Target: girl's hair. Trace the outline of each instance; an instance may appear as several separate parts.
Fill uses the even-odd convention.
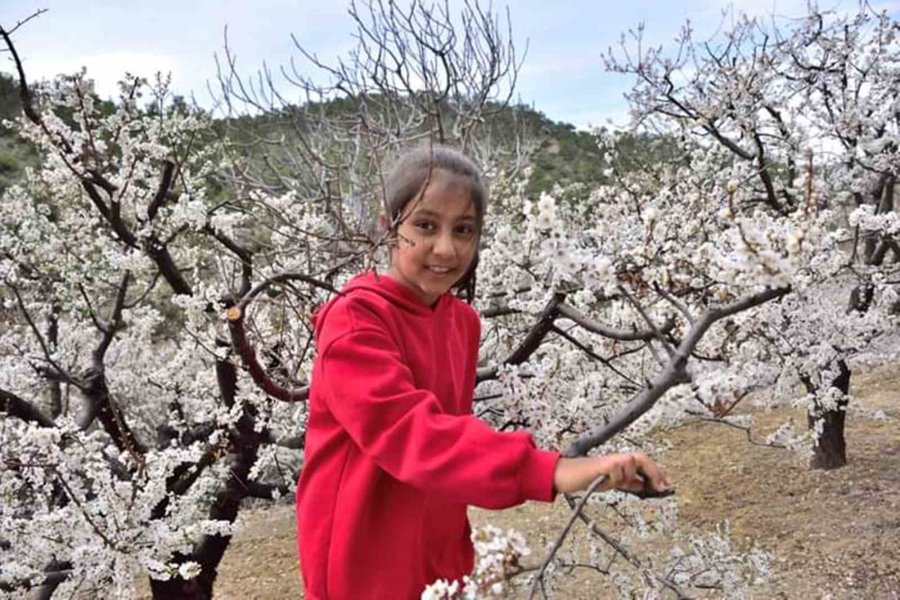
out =
[[[474,162],[457,149],[441,145],[422,145],[401,155],[393,166],[385,181],[385,201],[392,234],[401,223],[403,213],[409,202],[420,196],[435,170],[440,170],[467,178],[470,183],[470,192],[475,211],[477,232],[480,240],[487,200],[487,192],[478,168]],[[457,292],[471,304],[475,296],[476,269],[478,262],[478,248],[466,273],[453,285]]]

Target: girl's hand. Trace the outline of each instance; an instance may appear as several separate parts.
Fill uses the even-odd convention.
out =
[[[596,457],[562,458],[558,461],[554,475],[554,485],[557,492],[569,493],[586,489],[599,475],[605,475],[606,479],[597,490],[601,491],[616,489],[636,493],[647,492],[664,493],[670,489],[670,483],[663,468],[654,463],[647,455],[640,453],[612,454]]]

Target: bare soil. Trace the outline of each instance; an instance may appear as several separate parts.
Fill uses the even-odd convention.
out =
[[[752,591],[753,598],[900,599],[900,365],[887,365],[852,378],[853,402],[886,412],[890,420],[875,420],[850,412],[847,427],[849,465],[834,471],[813,471],[787,451],[751,445],[743,432],[711,423],[690,424],[665,434],[671,446],[664,460],[677,488],[680,528],[699,532],[710,531],[727,519],[737,546],[745,549],[754,544],[772,554],[772,578]],[[274,599],[302,597],[295,544],[294,514],[291,505],[242,513],[243,529],[235,538],[222,562],[216,588],[216,599]],[[500,512],[471,510],[474,525],[490,523],[523,531],[537,556],[543,540],[554,537],[567,518],[568,506],[561,498],[553,505],[532,504]],[[613,598],[613,590],[601,575],[591,574],[564,585],[558,598]],[[781,409],[753,414],[754,430],[764,435],[791,417],[802,428],[806,417],[800,410]]]

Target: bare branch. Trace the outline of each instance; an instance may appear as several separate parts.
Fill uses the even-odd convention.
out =
[[[544,589],[544,579],[547,569],[552,562],[555,556],[568,534],[577,519],[581,514],[588,499],[607,478],[606,476],[602,475],[593,480],[578,501],[572,512],[569,520],[560,533],[554,543],[541,565],[533,583],[529,598],[530,599],[535,597],[539,589],[543,590],[543,594],[546,598],[546,592]]]
[[[13,32],[33,18],[34,18],[47,11],[45,8],[37,11],[24,20],[18,23],[12,30],[7,31],[0,26],[0,35],[4,40],[8,49],[12,56],[19,79],[19,90],[24,112],[29,119],[36,124],[42,125],[41,119],[33,105],[33,100],[24,71],[21,60],[10,36]]]
[[[637,557],[632,554],[620,541],[614,538],[600,527],[597,523],[586,515],[583,510],[579,511],[575,511],[576,505],[574,498],[570,495],[566,493],[565,498],[570,507],[573,511],[573,514],[589,527],[590,531],[601,539],[634,567],[642,571],[645,577],[647,577],[646,568]],[[652,578],[674,592],[679,600],[685,600],[691,597],[683,592],[678,585],[673,582],[668,578],[655,574],[651,574]]]
[[[260,364],[246,334],[244,320],[247,308],[258,295],[273,285],[294,281],[300,281],[331,292],[340,294],[335,288],[328,283],[301,273],[282,273],[267,279],[245,294],[236,305],[228,309],[227,315],[233,346],[239,355],[254,381],[261,389],[274,398],[289,402],[305,401],[309,393],[309,387],[289,389],[275,382]]]

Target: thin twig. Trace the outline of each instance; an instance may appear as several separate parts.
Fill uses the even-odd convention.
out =
[[[660,342],[670,359],[674,356],[675,352],[671,345],[637,300],[628,290],[625,286],[619,286],[619,289],[623,295],[638,312],[651,329],[656,339]]]
[[[568,522],[557,538],[553,546],[545,558],[535,578],[529,597],[529,600],[533,599],[540,588],[542,595],[546,598],[546,593],[543,588],[546,571],[568,534],[577,519],[581,513],[588,499],[607,478],[605,475],[599,475],[588,487],[577,503]]]

